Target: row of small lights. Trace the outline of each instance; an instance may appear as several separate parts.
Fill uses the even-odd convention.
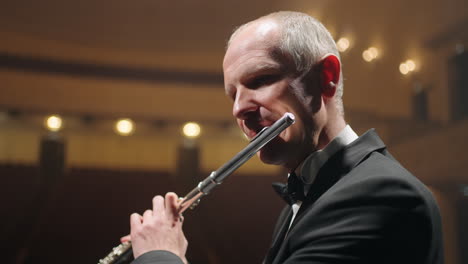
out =
[[[131,119],[127,118],[123,118],[116,121],[114,128],[115,132],[122,136],[128,136],[134,133],[135,129],[135,124]],[[200,125],[194,122],[186,122],[182,127],[182,133],[185,137],[190,138],[196,138],[200,136],[201,130]],[[51,115],[46,118],[45,122],[46,128],[50,131],[57,132],[63,128],[63,122],[61,117],[57,115]],[[363,59],[367,62],[371,62],[379,57],[379,50],[375,47],[370,47],[363,51],[362,55]],[[400,73],[404,75],[408,74],[416,69],[416,65],[414,61],[409,59],[399,65],[399,69]],[[344,37],[337,40],[337,47],[340,52],[345,52],[350,46],[350,40]]]
[[[123,118],[116,121],[114,127],[116,133],[122,136],[129,136],[135,132],[135,122],[128,118]],[[182,133],[185,137],[190,138],[196,138],[200,136],[201,132],[201,128],[199,124],[195,122],[186,122],[182,127]],[[45,118],[45,123],[44,121],[46,127],[49,131],[56,132],[60,131],[63,127],[63,121],[61,117],[57,115],[52,115]]]
[[[415,71],[416,67],[416,63],[413,60],[409,59],[404,62],[400,63],[399,70],[401,74],[406,75],[411,72]],[[379,57],[379,50],[375,47],[369,47],[369,48],[363,51],[362,55],[363,59],[367,62],[371,62]],[[340,52],[345,52],[350,46],[350,40],[344,37],[340,38],[337,42],[337,47]]]

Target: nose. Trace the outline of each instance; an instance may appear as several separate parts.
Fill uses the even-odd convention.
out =
[[[236,93],[236,95],[233,106],[233,116],[237,118],[238,119],[243,119],[241,120],[247,119],[248,115],[258,110],[259,106],[255,101],[254,95],[254,91],[244,88],[239,88]]]

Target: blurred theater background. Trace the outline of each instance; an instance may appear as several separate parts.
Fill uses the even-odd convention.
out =
[[[438,200],[443,216],[446,264],[468,263],[468,154],[468,53],[468,11],[465,0],[399,0],[387,1],[289,0],[201,0],[157,1],[93,0],[71,1],[43,0],[2,1],[0,12],[0,243],[2,263],[95,263],[119,243],[119,238],[129,232],[129,214],[150,208],[152,196],[170,191],[183,195],[214,170],[232,157],[247,144],[231,116],[230,103],[223,92],[222,60],[226,41],[235,26],[275,10],[296,10],[308,13],[323,21],[338,43],[344,67],[346,117],[358,134],[375,127],[399,161],[431,188]],[[263,164],[255,157],[241,168],[201,203],[195,211],[186,213],[185,231],[190,244],[188,256],[192,263],[247,263],[260,263],[269,245],[272,228],[283,202],[272,192],[270,182],[284,180],[284,171]],[[196,122],[199,127],[191,125],[184,137],[181,129],[186,122]],[[120,132],[115,128],[119,119]]]

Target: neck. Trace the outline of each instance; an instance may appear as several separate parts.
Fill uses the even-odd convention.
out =
[[[343,115],[339,111],[335,104],[335,100],[329,100],[325,105],[324,109],[323,107],[326,122],[324,124],[322,128],[319,132],[319,137],[316,145],[318,150],[322,149],[326,146],[346,127],[346,123]]]
[[[346,127],[346,123],[344,119],[343,115],[339,114],[337,109],[333,108],[333,110],[328,109],[325,113],[326,122],[323,126],[318,132],[318,137],[313,141],[316,142],[309,151],[303,152],[301,157],[299,157],[284,165],[285,168],[290,172],[294,171],[309,155],[318,150],[325,148],[334,138],[338,136],[341,131]]]
[[[340,119],[335,120],[324,126],[319,136],[317,147],[317,150],[323,149],[326,146],[346,127],[346,123],[344,119],[342,118],[338,118]]]

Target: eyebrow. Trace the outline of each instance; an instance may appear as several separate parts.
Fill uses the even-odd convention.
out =
[[[252,72],[255,72],[267,70],[280,70],[282,68],[280,64],[278,63],[260,63],[255,66]]]
[[[280,71],[282,67],[281,66],[280,64],[264,63],[262,63],[250,68],[243,72],[242,77],[242,79],[248,78],[252,76],[253,75],[260,74],[266,72],[276,71]]]

